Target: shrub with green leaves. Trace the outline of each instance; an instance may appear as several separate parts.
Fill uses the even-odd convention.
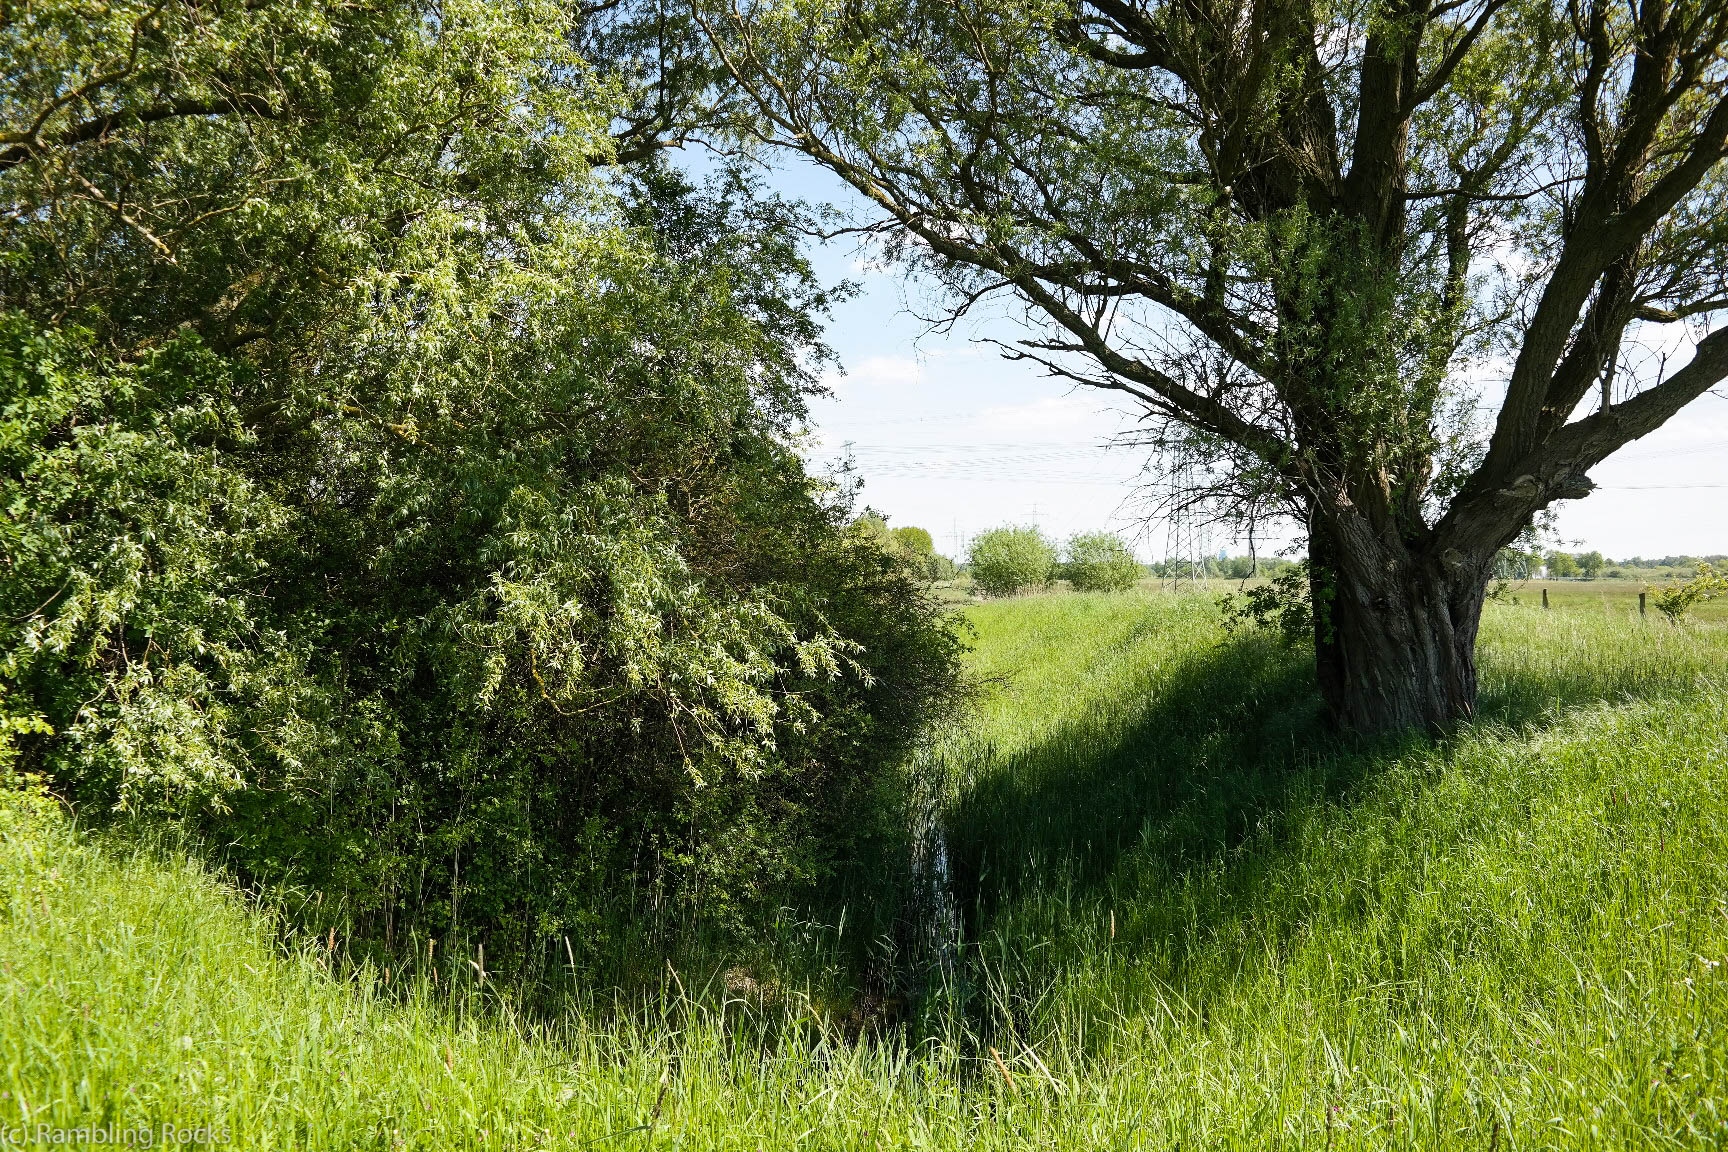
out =
[[[1053,578],[1057,559],[1055,548],[1036,527],[1019,527],[1007,526],[983,533],[972,542],[969,560],[969,569],[972,579],[983,593],[989,596],[1006,596],[1043,587]]]
[[[1686,581],[1659,587],[1651,594],[1651,599],[1659,611],[1673,624],[1678,624],[1696,604],[1728,593],[1728,575],[1717,573],[1710,564],[1700,563],[1694,577]]]
[[[1305,560],[1289,567],[1268,581],[1247,588],[1238,593],[1228,593],[1218,599],[1222,624],[1230,633],[1258,629],[1272,631],[1286,647],[1300,647],[1314,643],[1314,629],[1310,568]]]
[[[613,96],[571,50],[574,16],[555,3],[350,6],[302,0],[249,7],[119,4],[106,24],[50,4],[66,35],[37,44],[41,23],[0,27],[0,62],[27,79],[0,102],[6,120],[44,116],[38,143],[0,164],[0,281],[10,305],[0,328],[0,680],[11,709],[51,727],[19,737],[21,760],[92,821],[131,817],[193,829],[253,888],[304,894],[297,915],[389,944],[419,935],[482,934],[495,967],[573,945],[596,956],[635,906],[654,904],[663,927],[743,925],[900,833],[904,755],[953,687],[957,642],[901,566],[845,531],[845,501],[805,474],[793,440],[825,355],[818,326],[829,300],[798,253],[796,213],[726,176],[699,190],[654,164],[609,172]],[[87,139],[53,96],[80,83],[116,109],[109,133]],[[141,101],[178,84],[209,114],[141,120]],[[120,215],[66,189],[127,188]],[[256,99],[205,99],[238,76],[256,79]]]
[[[951,559],[935,551],[934,541],[928,530],[916,526],[906,525],[892,529],[890,535],[894,548],[924,580],[941,581],[952,580],[956,573],[956,566]]]
[[[1129,548],[1113,533],[1099,533],[1071,535],[1066,546],[1066,556],[1061,572],[1075,590],[1120,592],[1132,587],[1141,574],[1140,565]]]
[[[909,525],[890,528],[885,517],[874,510],[868,509],[851,522],[851,529],[854,534],[873,543],[876,547],[894,558],[921,581],[943,581],[953,579],[957,571],[953,561],[935,552],[933,539],[927,529]]]

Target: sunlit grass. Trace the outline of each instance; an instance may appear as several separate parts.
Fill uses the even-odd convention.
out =
[[[1331,745],[1316,727],[1299,660],[1259,638],[1230,641],[1198,603],[1154,599],[1138,612],[1079,598],[980,609],[980,633],[991,638],[1011,612],[1040,618],[979,654],[980,667],[1017,672],[945,752],[961,782],[955,801],[957,856],[970,869],[986,1025],[1002,1049],[1083,1049],[1094,1068],[1122,1062],[1158,1101],[1150,1145],[1332,1141],[1376,1146],[1539,1143],[1622,1146],[1718,1138],[1727,1024],[1715,975],[1727,941],[1728,844],[1720,820],[1728,778],[1728,635],[1491,606],[1483,640],[1484,719],[1440,747],[1421,740],[1368,748]]]
[[[1629,618],[1638,614],[1638,599],[1640,592],[1652,591],[1684,579],[1679,576],[1647,580],[1606,578],[1553,580],[1535,579],[1508,583],[1502,594],[1508,605],[1539,609],[1542,604],[1542,593],[1547,591],[1550,610],[1558,612],[1588,612],[1612,617]],[[1728,597],[1697,603],[1688,615],[1692,621],[1720,624],[1728,622]],[[1652,622],[1665,622],[1652,600],[1646,603],[1646,618]]]
[[[1717,1146],[1728,1132],[1728,630],[1615,614],[1490,605],[1482,646],[1483,715],[1446,742],[1337,743],[1320,729],[1303,658],[1261,637],[1227,637],[1206,597],[1061,595],[972,606],[984,691],[972,719],[935,748],[968,938],[948,997],[931,997],[911,1027],[859,1041],[832,1019],[824,990],[742,991],[743,1005],[669,975],[660,1002],[619,1012],[585,1001],[554,1020],[520,1014],[478,983],[477,966],[444,957],[439,986],[400,972],[331,973],[325,942],[295,942],[191,860],[83,841],[58,821],[11,824],[0,848],[0,1038],[6,1123],[226,1125],[242,1148],[1605,1148]]]

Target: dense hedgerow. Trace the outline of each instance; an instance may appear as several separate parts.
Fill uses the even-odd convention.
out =
[[[28,77],[3,107],[8,120],[33,115],[135,38],[141,64],[88,99],[114,104],[113,133],[86,140],[48,115],[42,147],[1,171],[0,275],[14,309],[0,318],[0,677],[15,715],[39,715],[53,731],[22,736],[24,762],[91,821],[123,817],[190,828],[253,887],[302,894],[299,916],[391,943],[463,933],[485,937],[493,962],[604,949],[611,924],[651,900],[662,928],[739,925],[897,837],[904,752],[952,691],[957,643],[904,569],[845,530],[845,501],[805,473],[791,443],[824,352],[817,323],[828,301],[795,248],[795,214],[731,180],[700,191],[652,164],[626,174],[606,165],[613,95],[568,48],[571,17],[555,4],[350,7],[312,2],[218,11],[190,5],[142,6],[39,43],[15,25],[0,36],[0,55]],[[215,115],[151,120],[141,111],[164,92],[222,106]],[[75,191],[123,187],[133,211],[116,215]],[[259,96],[223,96],[250,74]]]

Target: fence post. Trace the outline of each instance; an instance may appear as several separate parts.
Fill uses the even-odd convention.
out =
[[[1646,600],[1647,592],[1641,591],[1638,596],[1640,617],[1644,617],[1646,613]]]
[[[1547,587],[1542,587],[1542,605],[1545,610],[1550,608],[1548,593]]]

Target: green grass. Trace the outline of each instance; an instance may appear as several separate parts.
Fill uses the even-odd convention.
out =
[[[1606,579],[1531,580],[1509,583],[1506,592],[1508,603],[1515,600],[1519,606],[1540,607],[1543,589],[1547,590],[1552,611],[1589,611],[1612,617],[1629,617],[1637,614],[1639,592],[1652,591],[1686,577],[1675,579]],[[1728,596],[1698,603],[1690,612],[1690,619],[1701,622],[1728,623]],[[1647,606],[1648,620],[1666,622],[1651,601]]]
[[[818,989],[762,992],[754,1008],[669,979],[659,1003],[626,1011],[586,1001],[556,1020],[527,1017],[484,988],[327,971],[323,946],[294,941],[192,860],[81,839],[57,820],[12,819],[0,848],[1,1118],[8,1124],[224,1124],[243,1148],[1671,1148],[1728,1144],[1728,632],[1707,622],[1680,628],[1622,613],[1491,605],[1482,637],[1483,717],[1446,742],[1333,743],[1318,729],[1303,661],[1261,637],[1227,638],[1207,599],[1141,592],[1120,596],[1062,594],[971,606],[983,692],[971,720],[934,748],[967,934],[952,987],[907,1030],[853,1042]]]

